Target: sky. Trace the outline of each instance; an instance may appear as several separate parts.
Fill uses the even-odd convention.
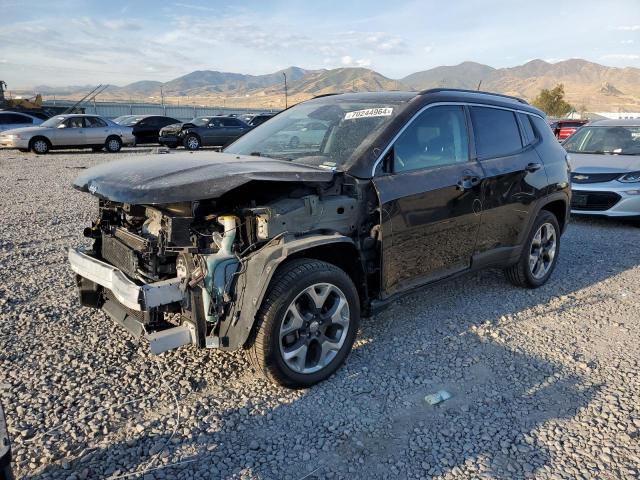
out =
[[[640,67],[640,0],[437,0],[303,1],[181,0],[177,1],[123,0],[94,1],[88,0],[0,0],[0,77],[13,89],[47,85],[52,86],[102,84],[124,85],[139,80],[167,81],[195,70],[214,70],[254,74],[270,73],[293,65],[309,69],[364,66],[391,78],[401,78],[411,73],[442,65],[454,65],[467,60],[483,63],[497,68],[519,65],[536,58],[554,62],[571,58],[582,58],[606,65]]]

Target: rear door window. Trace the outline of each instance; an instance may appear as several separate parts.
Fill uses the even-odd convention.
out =
[[[96,128],[107,127],[107,125],[102,119],[95,117],[85,117],[86,126],[89,128]]]
[[[519,129],[514,112],[508,110],[486,107],[475,107],[470,107],[477,153],[479,159],[485,159],[510,155],[522,149],[523,145]]]

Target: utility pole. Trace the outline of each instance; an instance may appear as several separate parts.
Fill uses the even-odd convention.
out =
[[[287,80],[286,73],[284,72],[282,72],[284,79],[284,84],[285,102],[285,109],[289,108],[288,107],[288,97],[287,84]]]

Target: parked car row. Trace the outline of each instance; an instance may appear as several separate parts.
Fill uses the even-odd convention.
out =
[[[161,144],[173,148],[182,146],[190,150],[195,150],[203,146],[212,146],[223,147],[229,144],[256,126],[271,118],[272,114],[259,114],[248,118],[248,123],[237,118],[221,116],[197,117],[188,122],[183,122],[171,117],[156,115],[125,115],[112,120],[97,115],[79,114],[58,115],[44,121],[35,116],[20,112],[0,111],[0,148],[10,148],[44,154],[54,149],[71,148],[90,148],[96,151],[118,152],[123,145]]]

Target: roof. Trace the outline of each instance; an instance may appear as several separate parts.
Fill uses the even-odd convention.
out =
[[[606,120],[598,120],[589,122],[588,126],[596,126],[600,127],[600,126],[604,127],[606,126],[610,127],[621,126],[640,126],[640,119],[608,119]]]
[[[425,104],[432,101],[453,102],[479,103],[504,107],[533,113],[543,117],[546,115],[536,108],[531,106],[524,100],[514,97],[489,92],[444,88],[436,88],[419,92],[397,91],[369,92],[347,93],[337,94],[326,94],[315,97],[311,101],[318,99],[330,99],[334,98],[338,101],[387,102],[408,102],[419,97]]]
[[[66,118],[71,117],[98,117],[103,118],[99,115],[95,114],[88,114],[72,113],[69,113],[65,114],[53,115],[53,117],[62,117]]]

